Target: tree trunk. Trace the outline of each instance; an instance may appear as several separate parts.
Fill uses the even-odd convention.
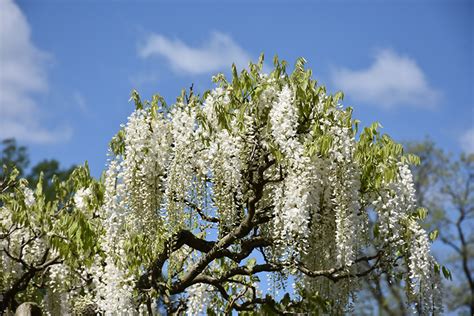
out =
[[[42,312],[40,308],[36,303],[30,302],[25,302],[20,305],[17,309],[15,313],[15,316],[42,316]]]

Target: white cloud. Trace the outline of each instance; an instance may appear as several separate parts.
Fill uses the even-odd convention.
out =
[[[77,91],[75,91],[72,96],[75,103],[75,104],[82,113],[88,113],[89,111],[87,104],[87,103],[83,94]]]
[[[35,47],[30,38],[31,30],[25,17],[17,5],[11,0],[0,0],[0,139],[14,137],[20,140],[38,143],[46,143],[66,139],[71,136],[71,130],[67,128],[59,128],[55,130],[50,130],[42,126],[41,120],[42,112],[33,95],[48,92],[48,84],[45,69],[45,63],[49,58],[48,54]]]
[[[474,128],[471,128],[462,135],[460,139],[461,148],[462,148],[464,152],[469,153],[474,153]]]
[[[141,73],[137,73],[133,75],[129,76],[129,82],[135,87],[144,86],[142,85],[151,84],[155,84],[159,81],[160,77],[155,73],[149,72],[145,72]]]
[[[138,55],[142,58],[149,58],[155,56],[160,56],[165,58],[176,72],[182,72],[192,74],[199,74],[208,73],[227,68],[234,62],[238,68],[246,67],[251,58],[249,54],[243,49],[228,35],[218,32],[212,32],[208,41],[197,47],[192,47],[178,39],[171,39],[159,34],[151,34],[138,48]]]
[[[55,129],[56,130],[49,130],[37,125],[33,121],[33,124],[29,125],[26,120],[20,120],[16,121],[10,120],[3,120],[3,118],[0,118],[0,139],[9,138],[13,138],[34,143],[52,143],[64,140],[68,140],[72,135],[72,129],[67,126]]]
[[[414,60],[406,56],[402,56],[391,50],[386,49],[378,51],[372,65],[365,69],[355,70],[345,69],[347,68],[334,69],[331,74],[333,82],[337,88],[345,92],[346,95],[351,96],[354,100],[387,108],[398,106],[413,106],[425,108],[433,108],[438,102],[440,97],[440,93],[431,87],[427,81],[423,72]]]

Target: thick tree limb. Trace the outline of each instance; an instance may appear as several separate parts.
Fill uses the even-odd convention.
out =
[[[37,265],[30,265],[25,263],[22,259],[14,257],[9,252],[5,251],[8,256],[17,262],[22,263],[23,267],[25,268],[25,272],[15,281],[9,289],[2,293],[2,299],[0,302],[0,311],[5,311],[8,307],[16,308],[15,296],[19,293],[23,291],[27,288],[31,281],[37,274],[37,273],[45,270],[50,266],[61,263],[60,257],[55,257],[48,260],[50,249],[46,247],[46,249]]]

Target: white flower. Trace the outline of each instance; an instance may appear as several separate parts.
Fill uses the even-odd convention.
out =
[[[74,202],[77,208],[83,210],[86,208],[87,208],[87,199],[89,199],[92,194],[92,192],[91,188],[81,188],[75,193],[74,198]]]
[[[293,103],[293,91],[286,85],[278,95],[278,99],[274,103],[270,113],[270,117],[273,137],[283,153],[290,159],[297,159],[303,154],[303,147],[296,138],[296,132],[298,120],[297,111],[296,107]]]
[[[23,190],[24,195],[24,199],[26,206],[30,207],[35,203],[35,199],[34,194],[32,190],[26,187]]]
[[[188,295],[189,293],[187,304],[187,308],[186,315],[195,316],[201,314],[205,309],[209,303],[211,298],[209,291],[209,285],[200,283],[191,286],[187,289]]]

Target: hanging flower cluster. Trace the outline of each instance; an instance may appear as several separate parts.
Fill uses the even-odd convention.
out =
[[[199,315],[203,313],[206,307],[210,302],[210,297],[209,293],[212,292],[209,285],[203,284],[198,284],[191,286],[188,290],[188,308],[186,314],[190,316]]]

